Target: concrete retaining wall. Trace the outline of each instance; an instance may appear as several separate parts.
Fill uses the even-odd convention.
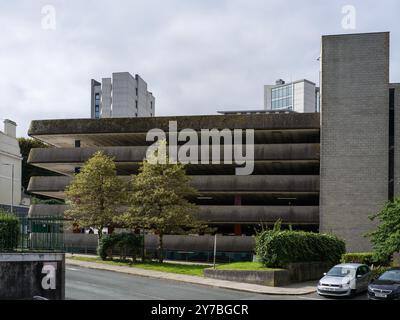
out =
[[[262,285],[271,286],[275,287],[288,285],[290,283],[290,279],[289,272],[286,270],[281,269],[281,270],[262,271],[242,270],[228,270],[208,269],[204,269],[204,276],[210,278],[240,282],[257,284]]]
[[[293,283],[304,282],[321,279],[324,273],[328,271],[332,267],[332,263],[318,262],[312,262],[310,263],[289,263],[285,269],[270,270],[266,271],[246,270],[229,270],[207,269],[204,270],[204,276],[206,277],[224,280],[258,284],[269,286],[284,286]]]
[[[31,300],[35,296],[40,296],[52,300],[61,300],[65,298],[65,256],[61,253],[0,253],[0,300],[9,299],[26,299]]]
[[[287,269],[289,273],[290,277],[290,281],[293,283],[300,282],[304,282],[313,280],[317,280],[323,277],[323,274],[333,267],[332,263],[320,262],[312,262],[308,263],[292,263],[287,265],[285,269]]]

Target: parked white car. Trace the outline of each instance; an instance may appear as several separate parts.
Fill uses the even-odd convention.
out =
[[[319,295],[328,296],[350,296],[356,293],[367,291],[368,287],[372,278],[371,270],[367,265],[350,263],[346,264],[341,264],[337,265],[324,274],[324,276],[318,283],[317,291]]]

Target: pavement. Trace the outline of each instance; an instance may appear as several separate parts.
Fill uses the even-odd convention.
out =
[[[205,286],[201,285],[170,280],[145,277],[128,274],[95,269],[90,269],[77,266],[67,265],[66,272],[66,299],[71,300],[282,300],[305,299],[320,299],[315,294],[298,296],[282,295],[284,296],[260,294],[214,287]]]
[[[277,295],[283,296],[288,295],[305,295],[317,292],[316,291],[316,281],[304,283],[295,284],[283,287],[270,287],[261,285],[235,282],[232,281],[220,280],[195,276],[171,273],[143,269],[125,266],[117,266],[92,262],[83,261],[68,259],[67,255],[66,260],[67,265],[92,269],[122,273],[129,275],[174,281],[212,287],[215,287],[246,292],[258,294]]]
[[[239,300],[332,300],[332,298],[324,298],[315,293],[304,295],[275,295],[261,294],[215,287],[211,288],[207,286],[170,280],[145,277],[122,273],[95,269],[91,269],[68,264],[66,268],[66,299],[79,300],[231,300],[229,301]],[[366,299],[366,295],[362,294],[352,299]]]

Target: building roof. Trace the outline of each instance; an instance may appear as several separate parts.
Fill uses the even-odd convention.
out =
[[[288,109],[274,110],[270,110],[262,109],[260,110],[233,110],[221,111],[217,111],[217,113],[222,114],[271,114],[288,113],[292,113],[295,111]]]
[[[306,131],[313,131],[318,137],[320,128],[320,116],[316,113],[275,113],[251,114],[236,114],[189,116],[159,117],[127,118],[78,119],[42,120],[32,120],[28,134],[32,137],[58,147],[69,147],[73,145],[75,140],[82,140],[82,146],[115,145],[134,145],[137,138],[141,141],[145,140],[146,134],[153,129],[160,129],[168,133],[170,121],[176,121],[179,131],[183,129],[191,129],[197,131],[204,129],[244,129],[254,129],[256,142],[259,130],[259,135],[272,135],[274,131],[284,131],[289,135],[302,135]]]

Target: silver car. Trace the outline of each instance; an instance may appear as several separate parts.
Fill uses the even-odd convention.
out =
[[[319,295],[328,296],[350,296],[356,293],[367,291],[368,287],[372,278],[371,270],[367,265],[361,264],[347,263],[349,264],[341,264],[337,265],[324,274],[324,276],[318,283],[317,291]]]

